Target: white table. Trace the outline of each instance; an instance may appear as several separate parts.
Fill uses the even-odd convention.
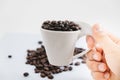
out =
[[[34,49],[40,46],[37,42],[42,39],[41,38],[40,35],[27,34],[23,34],[19,33],[21,34],[9,34],[5,36],[4,37],[0,42],[0,79],[3,80],[19,80],[17,79],[22,80],[50,80],[47,78],[42,78],[41,79],[40,74],[35,74],[34,71],[34,67],[29,65],[27,65],[25,64],[26,60],[26,58],[25,58],[27,53],[26,50],[29,49]],[[54,79],[52,80],[92,80],[90,71],[88,69],[85,64],[81,64],[81,65],[77,67],[75,66],[73,66],[73,71],[64,72],[59,74],[54,75]],[[83,47],[85,48],[85,42],[82,40],[78,41],[76,46]],[[23,78],[23,74],[24,72],[28,72],[30,73],[29,77],[25,78],[24,76]],[[9,54],[13,56],[12,57],[10,60],[8,57]],[[75,59],[77,60],[74,60],[74,62],[79,60]],[[83,42],[79,42],[81,41],[82,41]]]

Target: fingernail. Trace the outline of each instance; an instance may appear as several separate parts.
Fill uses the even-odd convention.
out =
[[[104,72],[105,70],[105,65],[102,63],[98,65],[98,67],[99,71]]]
[[[87,41],[91,41],[90,42],[92,41],[92,37],[88,35],[87,36]]]
[[[94,53],[93,55],[93,59],[98,60],[99,59],[98,55]]]
[[[101,32],[103,30],[101,29],[99,24],[95,24],[96,28],[95,29],[96,32]]]
[[[110,75],[108,72],[106,74],[105,72],[105,76],[104,74],[105,79],[109,79]]]

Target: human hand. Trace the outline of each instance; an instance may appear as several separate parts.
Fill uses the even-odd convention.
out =
[[[92,51],[88,52],[87,57],[88,57],[87,62],[87,64],[92,73],[93,78],[96,80],[120,80],[120,62],[119,64],[120,58],[120,39],[116,37],[111,34],[105,33],[104,31],[100,31],[99,27],[100,29],[99,25],[95,24],[97,25],[94,25],[92,29],[93,31],[93,32],[92,36],[87,36],[87,42],[88,46],[91,50]]]

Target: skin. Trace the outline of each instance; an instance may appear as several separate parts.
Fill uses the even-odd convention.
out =
[[[88,48],[92,49],[87,53],[87,62],[86,60],[88,68],[90,69],[94,80],[120,80],[120,39],[117,37],[111,34],[107,33],[104,31],[100,30],[100,28],[98,24],[95,24],[92,28],[93,34],[90,36],[89,34],[86,39],[88,47]]]

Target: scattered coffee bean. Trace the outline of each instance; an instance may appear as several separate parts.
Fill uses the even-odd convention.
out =
[[[84,64],[87,62],[83,60],[83,61],[80,62]]]
[[[28,74],[30,73],[27,72],[23,73],[24,78],[25,77],[28,77],[30,75]]]
[[[74,55],[76,55],[86,50],[82,48],[75,48],[74,53]]]
[[[34,72],[35,70],[35,73],[39,73],[41,71],[39,69],[35,68]]]
[[[63,71],[68,71],[69,69],[69,67],[65,67]]]
[[[12,58],[12,55],[8,55],[8,58]]]
[[[44,70],[49,71],[49,68],[48,67],[44,67]]]
[[[74,31],[81,30],[80,26],[72,21],[64,20],[66,21],[47,21],[43,22],[42,27],[44,29],[58,31]]]
[[[39,40],[38,44],[42,44],[44,42],[40,41]]]
[[[73,65],[73,61],[72,63],[69,65]]]
[[[43,73],[42,73],[39,75],[43,78],[45,78],[47,76]]]
[[[79,56],[81,57],[78,57],[78,59],[83,59],[83,56]]]
[[[32,51],[28,50],[26,51],[29,53]]]
[[[54,78],[53,74],[56,74],[67,71],[71,71],[73,69],[72,66],[69,66],[74,64],[73,63],[73,62],[69,65],[67,66],[55,66],[50,64],[47,57],[44,45],[41,45],[41,47],[36,49],[37,50],[27,50],[28,54],[27,52],[26,61],[27,59],[26,64],[29,64],[35,66],[34,72],[36,73],[40,73],[40,76],[43,78],[48,77],[49,79],[53,79]],[[78,54],[79,51],[80,50],[81,50],[81,48],[75,48],[74,54]],[[54,24],[56,24],[56,22],[51,23]],[[50,22],[46,23],[44,24],[50,24],[48,23]],[[62,23],[62,21],[58,22],[61,23]],[[65,23],[68,24],[68,23],[69,22]],[[79,50],[78,50],[76,49],[80,49]]]
[[[69,71],[70,71],[74,68],[71,67],[69,67]]]
[[[80,62],[76,62],[75,65],[75,66],[79,66],[80,64]]]
[[[50,79],[53,79],[54,78],[53,75],[48,75],[49,80]]]

